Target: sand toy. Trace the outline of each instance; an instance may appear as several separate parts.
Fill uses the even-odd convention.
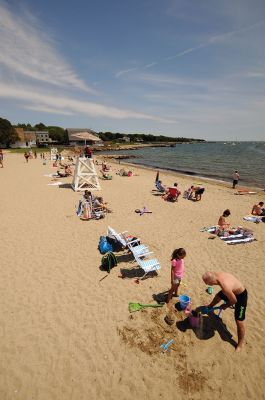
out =
[[[129,311],[131,312],[135,312],[140,310],[144,308],[150,307],[154,308],[163,307],[163,304],[148,304],[134,303],[130,302],[129,305]]]

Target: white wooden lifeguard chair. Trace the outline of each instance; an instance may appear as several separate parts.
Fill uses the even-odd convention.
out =
[[[93,160],[90,158],[79,157],[76,162],[75,171],[73,179],[72,188],[76,191],[95,190],[99,190],[101,189]]]
[[[55,161],[56,160],[56,156],[58,153],[58,149],[56,148],[51,148],[50,153],[50,157],[51,161]]]

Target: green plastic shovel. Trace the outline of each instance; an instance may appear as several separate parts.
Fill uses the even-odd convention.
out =
[[[135,312],[140,310],[144,308],[150,307],[154,308],[163,307],[163,304],[148,304],[134,303],[130,302],[129,305],[129,311],[131,312]]]

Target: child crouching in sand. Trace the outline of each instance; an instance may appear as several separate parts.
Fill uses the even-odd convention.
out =
[[[168,304],[172,298],[174,292],[177,297],[178,293],[178,289],[182,278],[183,278],[184,272],[184,259],[186,255],[186,252],[184,248],[178,248],[173,251],[171,258],[171,287],[168,293],[168,297],[167,302]]]

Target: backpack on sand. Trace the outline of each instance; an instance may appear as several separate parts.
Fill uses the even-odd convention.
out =
[[[104,254],[108,252],[112,252],[113,250],[112,246],[107,240],[106,236],[100,236],[100,238],[98,248],[101,254]]]
[[[117,261],[116,256],[111,252],[109,252],[103,256],[101,262],[101,269],[110,273],[110,271],[113,267],[117,266]]]

